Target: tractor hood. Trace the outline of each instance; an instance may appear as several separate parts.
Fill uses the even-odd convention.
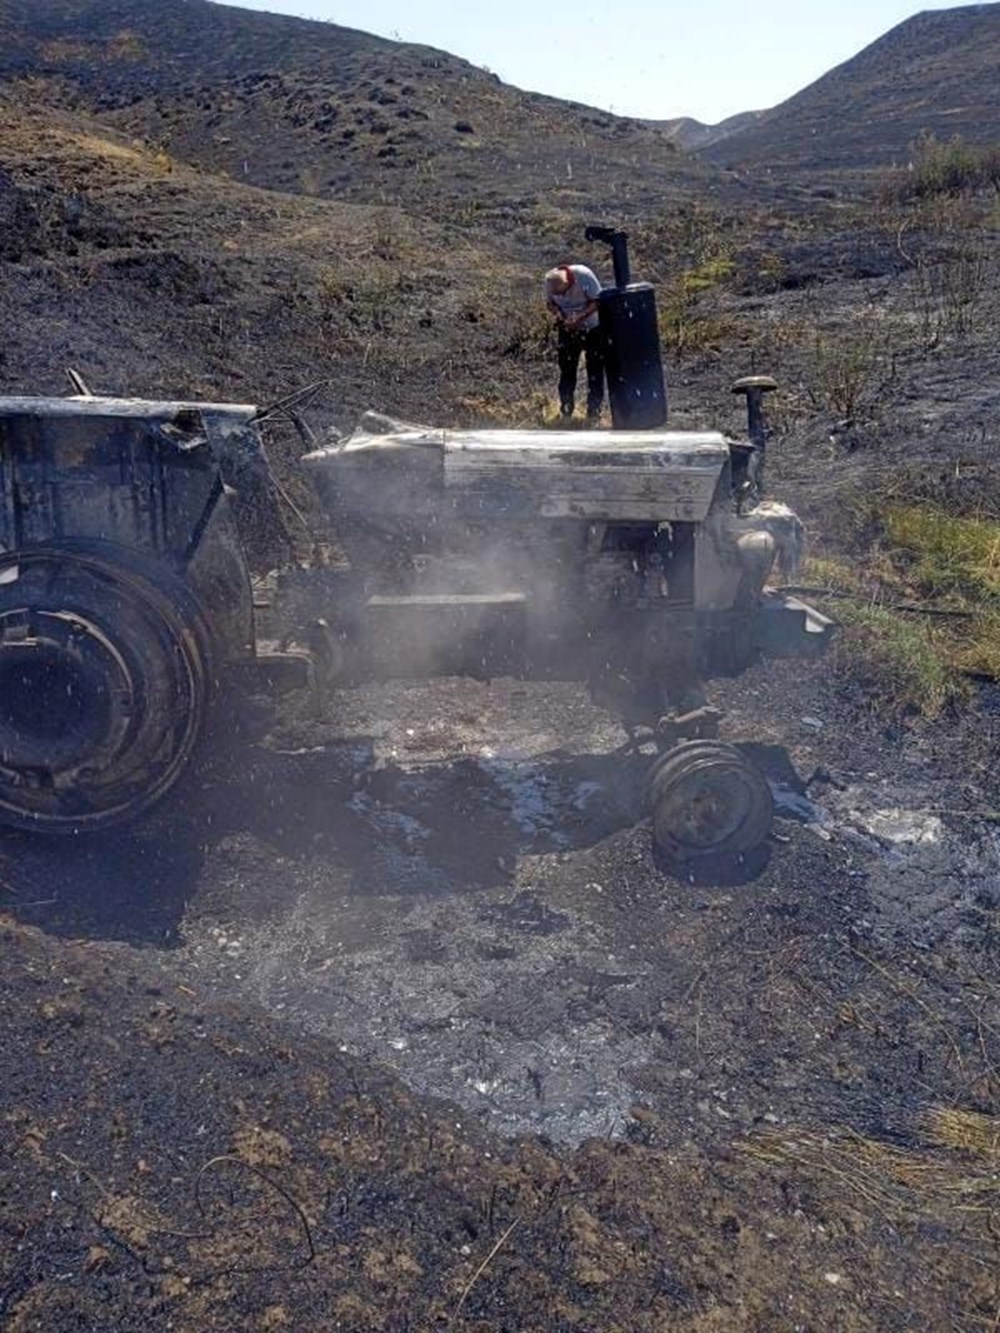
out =
[[[729,458],[729,447],[722,434],[652,431],[444,430],[405,424],[370,414],[350,438],[308,454],[304,462],[329,509],[375,520],[395,514],[412,518],[420,514],[457,517],[566,518],[617,522],[704,521]]]

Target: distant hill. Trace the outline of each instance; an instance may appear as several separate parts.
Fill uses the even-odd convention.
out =
[[[344,426],[370,404],[415,420],[521,422],[552,393],[552,346],[538,278],[550,262],[572,256],[609,275],[607,248],[582,241],[585,221],[625,221],[633,233],[636,272],[660,282],[678,358],[697,355],[687,333],[700,295],[675,279],[689,268],[708,287],[699,366],[741,369],[758,355],[725,311],[735,292],[778,299],[830,274],[885,274],[906,256],[871,257],[881,244],[829,207],[833,235],[799,225],[829,198],[816,163],[863,164],[900,151],[949,104],[965,108],[944,122],[971,137],[991,137],[996,124],[998,4],[922,17],[902,27],[783,107],[706,127],[694,122],[638,122],[514,89],[452,55],[336,27],[192,0],[0,0],[0,256],[6,332],[0,348],[0,389],[60,389],[66,365],[76,365],[99,390],[265,399],[315,378],[335,382],[332,410]],[[787,146],[788,178],[725,171],[677,146],[700,136],[704,156],[752,164],[782,160],[768,137]],[[894,123],[877,97],[902,109]],[[926,98],[903,97],[913,87],[929,90]],[[675,405],[688,386],[676,376]]]
[[[177,159],[257,186],[326,198],[400,204],[444,220],[475,211],[505,226],[517,210],[537,206],[581,214],[634,213],[700,192],[715,172],[678,151],[673,135],[659,125],[620,117],[509,87],[489,72],[432,48],[392,42],[342,27],[193,0],[5,0],[0,10],[0,78],[16,93],[98,117],[104,124],[153,144]]]
[[[875,168],[905,161],[912,142],[924,131],[945,139],[957,134],[971,142],[1000,142],[1000,3],[921,13],[902,23],[854,57],[744,128],[699,148],[704,159],[733,166],[761,164],[804,171]]]
[[[756,110],[736,114],[714,125],[707,124],[690,117],[682,117],[664,121],[652,122],[661,128],[684,150],[689,152],[703,149],[757,123],[768,112]]]

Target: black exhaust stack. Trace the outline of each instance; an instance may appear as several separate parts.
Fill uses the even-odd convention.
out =
[[[667,420],[667,403],[661,358],[654,287],[648,283],[632,283],[626,231],[595,225],[586,227],[586,240],[602,242],[611,246],[616,286],[602,290],[599,300],[599,317],[604,336],[608,386],[613,426],[616,430],[638,430],[662,427]]]

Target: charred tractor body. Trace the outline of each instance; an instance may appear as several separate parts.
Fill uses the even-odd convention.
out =
[[[55,832],[87,830],[136,817],[172,787],[187,767],[205,728],[211,701],[229,667],[257,656],[250,579],[231,496],[238,493],[248,514],[265,494],[266,474],[252,407],[104,400],[83,396],[71,399],[0,398],[0,822]]]
[[[832,627],[817,611],[765,589],[773,567],[794,565],[802,529],[788,509],[760,499],[765,440],[760,401],[771,382],[751,379],[736,386],[750,402],[750,439],[732,444],[720,434],[644,431],[446,431],[367,417],[351,438],[310,450],[302,461],[345,558],[330,567],[289,568],[279,575],[272,620],[287,643],[309,644],[316,680],[344,686],[369,678],[461,675],[583,680],[596,699],[620,715],[635,747],[648,746],[654,834],[662,850],[679,860],[746,853],[766,837],[772,816],[768,785],[739,751],[716,740],[716,716],[700,692],[706,678],[741,671],[761,654],[814,656],[823,651]],[[277,505],[254,407],[108,400],[82,395],[66,399],[0,398],[0,823],[45,832],[86,831],[136,819],[178,782],[195,755],[217,696],[235,680],[307,682],[307,658],[262,651],[245,548],[248,529]]]

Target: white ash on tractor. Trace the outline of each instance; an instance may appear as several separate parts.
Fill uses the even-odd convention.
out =
[[[761,498],[766,438],[761,401],[774,382],[755,377],[734,386],[749,399],[749,436],[733,443],[717,432],[672,432],[662,427],[605,431],[452,431],[367,417],[351,438],[309,450],[302,462],[346,559],[339,566],[284,570],[272,613],[285,641],[310,648],[313,671],[302,651],[265,651],[259,636],[244,540],[249,525],[280,504],[259,433],[268,412],[250,406],[128,401],[92,397],[0,399],[0,822],[45,833],[81,832],[137,819],[185,777],[206,728],[214,697],[230,689],[358,684],[373,679],[460,675],[577,681],[624,722],[631,749],[649,754],[648,795],[656,843],[675,862],[747,854],[767,837],[773,813],[769,786],[740,750],[717,740],[719,715],[706,705],[701,686],[713,676],[737,674],[764,655],[816,657],[829,641],[832,623],[812,608],[766,588],[775,564],[790,570],[802,553],[802,526],[786,507]]]

